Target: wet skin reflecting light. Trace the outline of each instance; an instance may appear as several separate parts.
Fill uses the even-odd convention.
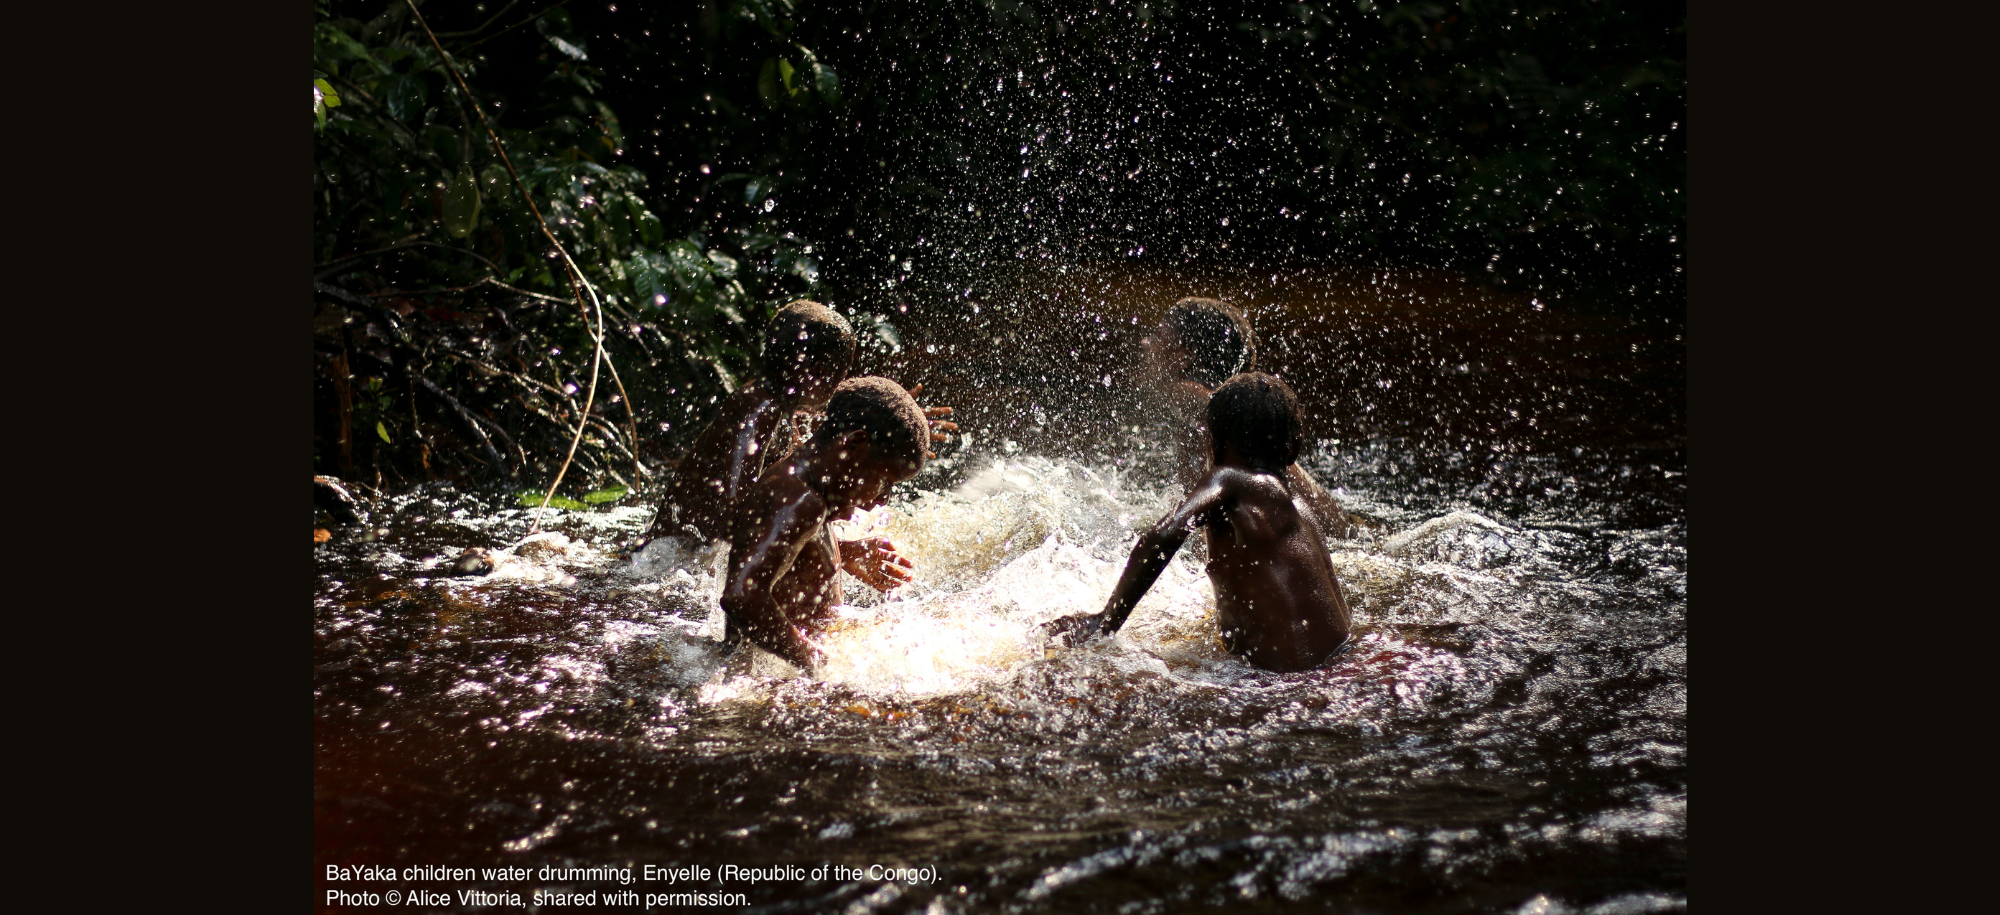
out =
[[[1000,349],[988,341],[1021,325],[996,301],[975,322],[913,314],[902,353],[871,366],[954,406],[970,437],[844,530],[890,536],[915,563],[915,582],[885,598],[851,581],[817,680],[728,667],[719,652],[716,558],[652,550],[623,563],[609,549],[644,528],[650,508],[555,513],[554,533],[523,544],[528,514],[499,498],[433,487],[389,500],[369,526],[314,548],[315,861],[326,863],[605,866],[876,864],[939,869],[936,883],[811,879],[732,886],[769,911],[1163,911],[1237,902],[1298,911],[1659,911],[1684,909],[1686,808],[1686,532],[1679,327],[1573,314],[1410,277],[1313,279],[1326,293],[1286,292],[1259,277],[1189,279],[1132,273],[1037,281],[1052,300],[1034,338]],[[1172,506],[1163,463],[1129,383],[1138,341],[1177,294],[1218,294],[1246,304],[1274,367],[1297,387],[1322,437],[1305,462],[1366,525],[1332,555],[1357,623],[1353,648],[1324,670],[1278,676],[1252,669],[1221,651],[1199,550],[1183,550],[1113,643],[1050,651],[1035,637],[1041,621],[1100,607],[1138,531]],[[495,548],[496,572],[485,578],[449,578],[451,560],[469,546]]]

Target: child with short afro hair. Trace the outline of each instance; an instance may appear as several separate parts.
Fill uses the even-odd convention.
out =
[[[1206,529],[1210,559],[1206,568],[1216,596],[1216,617],[1226,649],[1258,667],[1283,672],[1306,670],[1323,664],[1340,650],[1350,635],[1350,617],[1314,514],[1304,509],[1285,468],[1294,464],[1305,439],[1296,394],[1281,380],[1258,371],[1234,375],[1215,390],[1205,409],[1213,445],[1213,464],[1181,505],[1141,535],[1103,611],[1097,614],[1062,619],[1048,625],[1049,634],[1070,645],[1116,632],[1195,527]]]
[[[644,537],[648,541],[665,536],[688,537],[698,545],[726,538],[731,507],[750,484],[793,449],[800,439],[801,415],[823,410],[834,390],[853,370],[859,343],[849,323],[836,312],[815,301],[801,299],[784,306],[774,315],[766,331],[762,355],[765,374],[730,395],[673,472],[662,504]],[[843,567],[874,587],[885,591],[901,583],[881,563],[884,540],[843,543]],[[949,415],[951,408],[941,406],[924,412],[925,417]],[[937,422],[938,431],[955,431],[953,422]]]
[[[888,379],[865,376],[840,383],[827,402],[826,418],[810,439],[757,479],[737,500],[731,520],[727,579],[721,602],[727,621],[726,640],[733,645],[748,641],[801,668],[812,670],[822,657],[815,641],[830,619],[840,591],[835,578],[842,559],[827,523],[882,504],[891,485],[914,476],[922,467],[932,435],[927,418],[907,391]],[[907,581],[911,564],[883,542],[887,556],[879,561],[884,569]]]
[[[1257,369],[1257,338],[1246,316],[1238,307],[1212,298],[1190,297],[1179,300],[1141,344],[1147,372],[1156,391],[1164,397],[1177,479],[1186,493],[1207,469],[1211,448],[1204,407],[1217,386],[1236,374]],[[1295,461],[1284,469],[1291,483],[1326,534],[1336,538],[1351,536],[1352,523],[1336,499]]]

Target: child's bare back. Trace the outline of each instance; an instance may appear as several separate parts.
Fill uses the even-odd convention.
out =
[[[1208,574],[1216,594],[1218,627],[1227,650],[1257,666],[1283,672],[1311,669],[1333,656],[1350,637],[1350,617],[1314,514],[1302,508],[1287,471],[1303,441],[1296,399],[1282,381],[1261,373],[1244,373],[1218,388],[1207,409],[1214,446],[1214,463],[1175,510],[1141,535],[1103,611],[1050,624],[1051,635],[1072,643],[1116,631],[1195,528],[1205,528],[1209,539]]]
[[[1206,568],[1216,593],[1218,625],[1226,648],[1253,664],[1279,672],[1312,668],[1333,654],[1348,639],[1350,618],[1324,545],[1323,534],[1309,512],[1301,511],[1282,475],[1225,465],[1211,469],[1185,507],[1188,511],[1205,514],[1210,560]]]

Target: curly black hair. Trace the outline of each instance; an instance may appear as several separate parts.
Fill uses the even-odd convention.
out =
[[[1233,446],[1241,455],[1256,463],[1281,467],[1295,462],[1305,443],[1304,422],[1295,392],[1282,380],[1262,372],[1247,372],[1230,377],[1214,392],[1207,406],[1207,421],[1217,457],[1226,445]]]
[[[849,323],[837,313],[817,302],[801,299],[786,305],[774,315],[766,332],[763,357],[767,377],[777,380],[790,379],[802,370],[822,376],[844,377],[852,367],[858,351],[858,341]]]
[[[1167,313],[1164,323],[1176,332],[1180,345],[1194,356],[1188,374],[1190,379],[1212,388],[1237,373],[1256,369],[1256,338],[1246,316],[1237,307],[1215,299],[1191,297],[1180,300]]]
[[[825,419],[814,433],[815,440],[824,443],[846,431],[857,429],[867,431],[874,452],[921,469],[930,439],[930,426],[922,411],[904,388],[889,379],[874,376],[847,379],[837,386],[827,405]]]

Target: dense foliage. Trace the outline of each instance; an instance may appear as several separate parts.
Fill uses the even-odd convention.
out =
[[[1535,2],[1099,2],[1090,5],[1012,0],[723,0],[670,4],[432,0],[419,6],[468,80],[537,204],[605,301],[608,348],[631,403],[609,387],[596,398],[578,488],[631,479],[630,451],[656,464],[673,453],[711,398],[755,368],[754,330],[773,307],[802,294],[832,299],[893,347],[892,306],[993,286],[1021,261],[1131,260],[1143,263],[1365,263],[1457,269],[1530,289],[1671,315],[1684,299],[1685,6],[1586,0]],[[321,373],[316,468],[354,475],[488,471],[548,479],[582,407],[592,339],[543,238],[405,2],[325,2],[316,8],[314,232]]]
[[[314,223],[317,374],[315,471],[410,480],[441,474],[551,477],[588,396],[596,303],[602,302],[610,369],[624,371],[601,381],[580,455],[578,485],[632,484],[638,457],[650,457],[703,407],[755,368],[755,334],[776,303],[814,292],[818,272],[806,246],[754,208],[770,183],[751,175],[718,175],[717,182],[742,182],[751,208],[732,221],[664,224],[648,202],[649,175],[626,162],[626,130],[601,91],[605,73],[590,62],[591,38],[577,33],[567,11],[505,8],[490,16],[436,24],[437,36],[470,86],[502,85],[464,98],[425,32],[400,0],[369,19],[341,16],[343,4],[321,4],[314,30]],[[539,223],[491,146],[473,104],[483,106],[530,199],[597,293],[579,304]],[[507,75],[488,80],[498,53],[503,50]],[[710,242],[711,225],[729,240]]]

